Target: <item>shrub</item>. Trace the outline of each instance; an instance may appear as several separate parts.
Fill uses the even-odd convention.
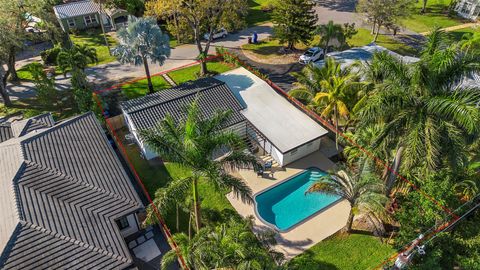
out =
[[[57,65],[57,57],[61,50],[61,48],[59,45],[55,45],[53,48],[45,50],[46,51],[41,52],[41,57],[44,64],[45,65]]]
[[[261,5],[261,10],[264,12],[271,12],[273,11],[275,7],[274,3],[270,2],[266,3],[265,3]]]

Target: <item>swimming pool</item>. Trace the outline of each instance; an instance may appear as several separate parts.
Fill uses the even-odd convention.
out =
[[[314,214],[329,206],[340,199],[340,197],[323,193],[313,193],[305,194],[308,188],[321,177],[328,174],[317,168],[310,168],[279,184],[268,189],[255,196],[255,205],[257,213],[264,221],[274,226],[281,231],[286,231],[292,228]]]

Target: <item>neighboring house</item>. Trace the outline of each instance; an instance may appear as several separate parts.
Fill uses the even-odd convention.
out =
[[[58,5],[53,7],[56,16],[63,30],[66,31],[73,29],[85,29],[100,26],[100,20],[103,24],[103,25],[114,30],[124,25],[127,21],[128,14],[127,11],[120,9],[108,9],[104,8],[102,13],[100,5],[91,0],[87,0],[83,1],[79,1]]]
[[[160,91],[144,97],[124,102],[121,106],[124,113],[126,124],[148,160],[157,156],[143,144],[138,134],[139,130],[151,128],[169,113],[178,121],[185,117],[185,107],[197,98],[200,109],[204,117],[208,117],[218,110],[233,110],[232,116],[223,128],[233,130],[249,141],[260,147],[265,154],[270,155],[281,167],[320,149],[320,139],[328,133],[325,129],[281,96],[265,82],[242,67],[213,78],[206,78],[192,81],[170,89]]]
[[[479,17],[480,13],[480,0],[460,0],[457,4],[455,8],[455,11],[461,16],[468,19],[475,20]]]
[[[140,230],[137,214],[145,212],[143,206],[131,183],[127,174],[109,142],[102,128],[92,112],[56,124],[49,113],[29,119],[8,124],[3,123],[0,129],[1,138],[0,153],[0,269],[123,269],[132,267],[133,260],[124,239]]]

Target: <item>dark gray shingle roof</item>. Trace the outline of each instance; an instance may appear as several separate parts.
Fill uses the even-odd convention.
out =
[[[87,1],[81,1],[73,2],[65,4],[58,5],[53,7],[55,13],[59,19],[64,19],[69,18],[86,15],[99,12],[101,8],[97,4],[90,0],[85,0]]]
[[[233,112],[231,116],[224,127],[227,127],[245,120],[244,116],[239,112],[244,108],[238,101],[225,83],[213,78],[204,78],[198,80],[185,83],[179,86],[164,90],[139,98],[123,102],[121,106],[123,110],[130,118],[137,129],[144,129],[151,128],[160,121],[164,119],[167,114],[171,114],[176,121],[179,121],[185,117],[185,108],[197,98],[199,107],[203,116],[208,117],[212,116],[215,112],[229,110]]]
[[[41,268],[58,269],[120,269],[129,266],[132,262],[129,252],[114,220],[125,215],[136,211],[142,207],[139,199],[133,188],[127,175],[105,136],[103,130],[92,112],[58,124],[51,128],[37,133],[30,133],[22,137],[12,139],[0,144],[0,155],[5,158],[0,159],[0,202],[4,207],[0,208],[0,269],[37,269]]]
[[[9,139],[13,137],[12,131],[10,123],[1,123],[0,126],[0,143]]]

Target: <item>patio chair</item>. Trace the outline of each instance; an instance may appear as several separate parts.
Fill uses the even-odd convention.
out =
[[[267,170],[271,170],[272,168],[272,161],[269,161],[264,164],[264,169]]]

